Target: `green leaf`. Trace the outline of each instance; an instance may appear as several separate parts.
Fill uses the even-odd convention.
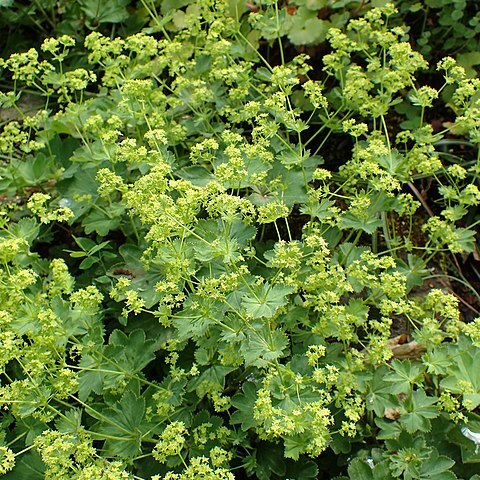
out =
[[[291,458],[297,461],[300,455],[305,452],[306,445],[304,436],[299,435],[289,436],[284,440],[284,456],[287,458]]]
[[[434,456],[438,456],[438,452],[433,448],[426,445],[425,439],[422,435],[414,437],[403,431],[398,440],[387,440],[385,444],[390,453],[389,457],[392,476],[413,480],[420,480],[419,469],[425,460]]]
[[[92,416],[101,421],[93,428],[97,433],[104,434],[106,437],[104,448],[107,455],[119,456],[125,458],[131,458],[137,455],[141,452],[141,443],[142,435],[149,430],[149,424],[145,422],[144,418],[145,412],[145,399],[137,396],[128,390],[123,396],[120,401],[116,402],[112,407],[105,410],[101,413],[90,408],[86,411]],[[114,440],[107,437],[116,437]]]
[[[145,252],[140,247],[132,243],[120,245],[119,252],[129,269],[138,270],[144,272],[144,265],[141,260],[142,254]]]
[[[311,10],[319,10],[328,6],[328,0],[305,0],[304,5],[307,8]]]
[[[470,253],[475,251],[475,243],[476,231],[471,229],[465,228],[455,228],[454,231],[455,237],[454,242],[458,244],[462,249],[463,252]]]
[[[336,455],[350,453],[352,448],[352,444],[350,443],[349,439],[337,433],[333,434],[331,440],[330,447]]]
[[[45,386],[40,387],[35,388],[37,389],[30,388],[22,393],[22,398],[16,406],[16,414],[15,414],[17,418],[24,418],[29,416],[39,408],[48,403],[52,395],[51,390]]]
[[[99,349],[99,356],[88,354],[84,354],[80,360],[79,365],[82,369],[79,374],[79,397],[82,401],[86,400],[92,391],[98,394],[102,394],[103,385],[105,376],[103,361],[100,353],[104,351],[101,346]],[[106,365],[105,368],[111,368],[111,365]]]
[[[265,317],[269,318],[273,317],[277,310],[287,303],[286,296],[294,291],[291,286],[279,285],[269,286],[271,285],[267,282],[252,289],[242,298],[242,305],[250,316],[256,319]]]
[[[460,355],[456,356],[448,371],[448,376],[440,382],[441,387],[453,393],[459,394],[463,394],[463,401],[468,403],[468,410],[473,410],[480,405],[480,370],[478,367],[480,360],[480,350],[472,347],[469,351],[465,351]],[[468,393],[465,393],[465,385],[468,385]]]
[[[158,348],[157,342],[151,339],[146,340],[145,332],[139,329],[132,332],[128,336],[120,330],[114,330],[110,336],[108,345],[99,347],[87,354],[83,355],[79,365],[84,368],[79,374],[79,398],[84,401],[92,391],[99,394],[106,388],[115,388],[123,380],[142,371],[155,357],[154,353]]]
[[[211,181],[215,180],[215,176],[211,172],[211,171],[204,167],[196,165],[191,165],[193,166],[188,166],[181,169],[176,172],[176,175],[181,178],[190,181],[193,185],[203,187],[207,185]]]
[[[331,25],[330,22],[317,18],[317,12],[316,12],[304,7],[300,7],[292,18],[290,28],[288,32],[288,39],[295,45],[309,45],[318,44],[325,41],[327,32]]]
[[[191,0],[162,0],[161,5],[161,12],[164,16],[165,15],[172,11],[182,8],[187,5],[188,5],[193,1]]]
[[[417,363],[413,363],[409,360],[400,361],[394,360],[391,365],[395,370],[384,379],[391,384],[390,391],[394,394],[407,393],[411,391],[413,384],[421,383],[424,367]]]
[[[379,217],[380,213],[391,210],[394,203],[394,199],[390,198],[383,192],[379,192],[371,197],[371,204],[361,217],[348,212],[344,213],[340,220],[341,229],[349,228],[360,229],[370,234],[374,233],[374,231],[382,225],[382,221]]]
[[[31,451],[16,458],[14,470],[2,475],[2,480],[44,480],[45,476],[45,467],[38,453]]]
[[[195,258],[203,262],[208,262],[216,258],[221,258],[223,262],[227,264],[235,262],[239,258],[241,249],[256,235],[256,229],[252,226],[246,225],[240,221],[229,223],[223,222],[219,220],[210,220],[200,220],[197,225],[195,232],[200,238],[192,239],[192,243],[195,253]]]
[[[323,162],[322,158],[317,156],[313,156],[305,160],[301,168],[295,166],[289,169],[279,162],[274,163],[268,174],[268,181],[278,182],[274,191],[268,192],[268,196],[257,194],[251,194],[249,198],[255,205],[261,205],[276,200],[281,200],[288,208],[292,208],[296,204],[301,204],[308,201],[307,190],[307,184],[312,178],[315,168]]]
[[[434,404],[438,401],[436,397],[427,396],[423,390],[417,390],[412,393],[411,398],[407,398],[403,403],[406,413],[402,413],[399,419],[399,421],[405,428],[407,432],[414,433],[417,431],[429,431],[431,427],[430,419],[438,417],[439,413],[438,408]]]
[[[105,354],[110,364],[110,368],[115,367],[119,369],[118,375],[113,374],[106,376],[105,385],[111,388],[118,384],[124,377],[137,373],[144,369],[149,363],[155,359],[155,352],[158,348],[156,341],[152,339],[146,340],[145,330],[138,329],[132,332],[128,336],[120,330],[114,330],[110,336],[109,343],[105,348]]]
[[[96,167],[92,168],[78,168],[77,170],[78,165],[74,165],[75,169],[74,175],[70,178],[65,178],[58,182],[57,187],[60,194],[71,202],[69,206],[74,213],[76,219],[85,214],[91,207],[93,202],[97,197],[97,191],[98,185],[95,178],[97,169]],[[92,199],[89,201],[80,201],[74,200],[78,197],[82,197]]]
[[[122,221],[122,214],[124,213],[125,209],[124,205],[118,203],[106,207],[103,209],[94,209],[86,216],[82,222],[86,234],[88,235],[95,232],[102,236],[106,236],[110,231],[118,228]]]
[[[376,229],[382,226],[382,222],[381,219],[373,217],[365,218],[361,218],[356,216],[349,212],[342,214],[340,221],[340,228],[343,229],[352,228],[356,230],[362,230],[370,234],[374,233]]]
[[[207,369],[198,376],[192,379],[188,384],[187,391],[193,391],[199,387],[204,383],[206,383],[213,386],[217,386],[223,390],[225,386],[225,377],[231,372],[236,369],[235,367],[231,367],[219,365],[213,365]]]
[[[256,473],[258,477],[266,480],[270,480],[274,474],[275,475],[284,478],[288,478],[286,475],[286,466],[283,457],[283,453],[280,445],[266,444],[260,444],[257,448],[255,453],[256,467]]]
[[[377,434],[376,439],[382,440],[397,439],[403,431],[402,427],[398,421],[391,421],[380,418],[375,418],[375,424],[381,429]]]
[[[100,167],[107,166],[110,162],[110,157],[108,149],[112,149],[112,146],[106,145],[101,140],[96,140],[87,145],[79,147],[75,150],[70,158],[70,162],[81,164],[82,169],[92,167],[96,169]],[[92,2],[96,2],[100,0],[88,0]]]
[[[64,413],[55,423],[56,428],[63,433],[69,433],[74,434],[79,431],[82,427],[82,410],[78,408],[72,408]]]
[[[376,157],[376,161],[391,175],[401,181],[409,181],[409,163],[403,155],[399,153],[397,149],[392,149],[389,153],[384,155],[380,155]]]
[[[412,254],[408,254],[406,263],[400,259],[397,259],[397,263],[398,265],[397,270],[401,273],[407,277],[407,289],[409,290],[415,286],[421,286],[423,283],[423,279],[429,272],[425,263],[421,258],[416,256]]]
[[[434,453],[431,457],[423,462],[420,468],[420,475],[424,478],[436,478],[441,474],[447,474],[451,475],[444,478],[456,478],[455,476],[451,477],[452,473],[447,472],[455,463],[455,461],[445,456],[440,456],[435,452],[431,452]]]
[[[266,366],[270,362],[284,356],[284,352],[288,346],[289,342],[288,338],[285,333],[278,329],[269,332],[269,325],[258,326],[256,329],[250,329],[245,332],[246,336],[241,345],[240,351],[244,358],[246,366],[253,365],[260,367]]]
[[[11,7],[13,5],[14,1],[15,0],[0,0],[0,7]]]
[[[384,381],[388,371],[387,367],[382,366],[376,369],[371,380],[367,384],[367,390],[365,400],[367,410],[373,410],[378,417],[383,417],[385,413],[386,409],[398,407],[399,405],[398,401],[392,393],[390,384]]]
[[[248,10],[248,8],[246,4],[243,0],[228,0],[229,10],[229,15],[238,21],[239,21],[240,17]]]
[[[452,364],[453,360],[448,350],[444,345],[440,345],[435,347],[432,351],[425,353],[422,358],[422,362],[427,368],[427,372],[432,374],[444,376],[447,372],[449,368]]]
[[[301,165],[310,158],[310,150],[305,150],[299,146],[292,146],[292,148],[283,150],[278,157],[282,164],[288,168],[289,168],[295,165]]]
[[[205,433],[204,438],[201,442],[191,442],[189,449],[189,456],[194,457],[199,456],[212,449],[213,447],[218,446],[218,441],[216,435],[220,428],[223,424],[223,420],[219,416],[213,415],[207,410],[201,408],[200,413],[195,415],[190,426],[191,431],[195,431],[196,428],[201,426]]]
[[[8,231],[17,238],[26,240],[32,246],[33,241],[39,236],[40,228],[37,222],[34,218],[22,218],[17,222],[10,225]]]
[[[98,24],[103,23],[118,23],[127,19],[129,15],[126,6],[130,4],[131,0],[80,0],[81,9],[86,15],[88,19],[93,21]]]
[[[98,244],[92,240],[88,238],[82,237],[73,237],[78,246],[85,252],[89,255],[93,255],[101,250],[109,244],[109,241],[102,242]]]
[[[83,270],[87,270],[97,263],[99,263],[100,259],[99,258],[91,257],[87,257],[89,258],[85,258],[81,263],[80,262],[79,269]]]
[[[225,305],[219,302],[211,300],[191,294],[184,303],[184,308],[179,312],[173,316],[172,321],[177,330],[179,341],[184,341],[191,338],[198,339],[204,337],[212,326],[216,325],[221,320],[227,309]]]
[[[284,478],[289,478],[297,480],[304,480],[317,479],[318,477],[319,470],[317,465],[314,461],[305,459],[306,458],[301,458],[297,461],[293,462],[287,462],[287,467]]]
[[[374,476],[373,475],[373,471],[372,469],[365,460],[358,458],[354,458],[350,463],[348,467],[348,473],[351,480],[373,480]]]
[[[257,397],[256,393],[258,389],[256,385],[252,382],[247,382],[243,384],[242,389],[241,388],[242,393],[238,393],[232,397],[231,402],[233,406],[237,409],[232,415],[230,420],[232,424],[241,424],[242,431],[247,431],[257,426],[259,422],[253,418],[253,410]]]
[[[31,445],[36,437],[46,430],[49,429],[49,425],[37,419],[32,416],[28,416],[18,420],[14,431],[17,436],[21,435],[24,436],[26,445]]]
[[[318,202],[312,203],[310,202],[305,205],[301,205],[300,212],[305,215],[308,215],[315,218],[322,219],[329,217],[332,215],[331,207],[334,205],[334,202],[326,199],[322,199],[319,204]]]
[[[388,460],[385,460],[379,463],[376,463],[373,469],[373,479],[376,480],[391,480],[392,478]]]
[[[480,65],[480,51],[475,51],[473,52],[464,52],[456,54],[456,59],[459,65],[465,68],[467,77],[471,78],[475,78],[477,76],[477,72],[474,67],[475,66]]]
[[[33,156],[28,156],[24,161],[12,163],[12,167],[15,171],[16,183],[19,183],[24,186],[34,186],[39,185],[53,177],[56,173],[56,169],[53,158],[50,156],[46,156],[44,153],[40,152]]]

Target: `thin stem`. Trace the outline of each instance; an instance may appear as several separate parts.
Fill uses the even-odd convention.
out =
[[[408,181],[407,184],[412,191],[416,197],[420,202],[429,215],[433,218],[434,214],[425,200],[413,183],[410,181]]]

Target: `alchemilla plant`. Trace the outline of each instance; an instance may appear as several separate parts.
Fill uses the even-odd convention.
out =
[[[416,49],[393,4],[298,2],[290,13],[345,8],[347,14],[326,22],[322,54],[311,57],[288,43],[281,28],[285,7],[274,1],[250,3],[220,1],[172,2],[142,1],[134,8],[144,27],[118,37],[86,22],[91,31],[83,39],[61,34],[1,60],[3,122],[0,136],[1,172],[0,294],[1,384],[0,473],[7,479],[257,479],[444,480],[478,480],[480,433],[479,321],[460,315],[459,296],[447,283],[432,284],[433,277],[450,278],[478,297],[458,263],[476,252],[480,127],[480,82],[449,56],[432,65]],[[128,19],[127,1],[114,7],[99,2],[97,17],[114,25]],[[287,36],[293,44],[309,45],[323,40],[305,41],[292,29]],[[25,98],[34,97],[41,106],[30,110]]]

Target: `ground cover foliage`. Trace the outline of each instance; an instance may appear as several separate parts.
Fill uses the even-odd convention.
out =
[[[475,277],[480,131],[479,24],[478,2],[439,0],[388,3],[315,0],[273,1],[68,0],[21,2],[0,0],[0,27],[10,33],[1,38],[0,149],[0,363],[0,474],[7,479],[306,479],[385,480],[392,479],[479,480],[480,446],[480,328]]]

